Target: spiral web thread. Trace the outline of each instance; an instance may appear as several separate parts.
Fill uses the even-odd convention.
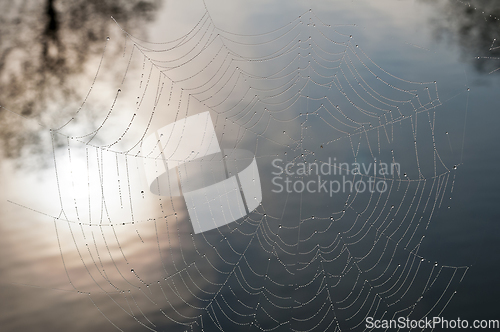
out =
[[[441,103],[436,82],[415,82],[394,76],[371,60],[346,31],[353,26],[325,24],[310,10],[275,31],[257,35],[236,34],[216,27],[208,10],[188,33],[170,42],[149,43],[122,32],[122,59],[107,59],[106,47],[116,38],[108,39],[94,82],[80,108],[63,125],[51,130],[60,208],[59,215],[42,212],[53,217],[63,264],[72,289],[93,302],[99,312],[118,330],[173,331],[257,330],[270,331],[365,331],[365,318],[388,319],[404,316],[416,319],[442,315],[468,269],[429,261],[418,254],[432,218],[451,196],[455,181],[458,148],[453,149],[451,135],[436,128]],[[258,162],[263,190],[263,203],[244,218],[209,232],[193,235],[182,198],[149,195],[140,167],[143,158],[152,158],[141,151],[141,142],[157,127],[203,111],[210,111],[221,146],[228,148],[243,148],[253,152]],[[387,192],[326,195],[299,193],[271,193],[271,161],[278,158],[286,162],[330,162],[328,158],[344,162],[401,163],[401,172],[375,177],[388,183]],[[91,108],[91,98],[99,93],[99,79],[106,61],[126,63],[108,110],[98,112],[98,125],[89,132],[75,134],[72,123]]]

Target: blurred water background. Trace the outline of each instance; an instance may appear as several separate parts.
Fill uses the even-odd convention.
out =
[[[84,265],[79,254],[72,246],[75,241],[85,241],[51,218],[33,211],[50,211],[50,215],[58,215],[58,193],[53,165],[53,144],[50,134],[39,123],[55,128],[71,118],[86,97],[99,67],[101,82],[88,102],[88,111],[68,127],[74,133],[92,131],[101,120],[102,110],[108,109],[127,62],[120,61],[124,46],[113,40],[120,32],[114,20],[126,31],[141,39],[153,41],[168,40],[187,33],[205,13],[202,1],[175,2],[155,0],[111,1],[46,1],[4,1],[0,6],[0,103],[0,185],[0,331],[114,331],[114,323],[126,331],[141,331],[146,329],[114,303],[113,297],[100,292],[88,277],[90,267]],[[417,82],[437,82],[443,112],[442,128],[449,128],[450,159],[458,162],[453,195],[433,217],[418,253],[430,261],[452,266],[470,266],[469,271],[442,315],[450,319],[499,319],[500,238],[499,173],[500,112],[498,99],[500,84],[500,25],[500,4],[496,1],[415,0],[345,1],[205,1],[212,19],[221,29],[244,34],[263,33],[281,27],[310,8],[324,23],[346,25],[345,30],[373,61],[393,75]],[[174,216],[170,225],[186,237],[170,238],[171,230],[157,229],[146,223],[135,228],[115,231],[122,247],[109,249],[123,252],[127,260],[103,262],[126,272],[119,289],[128,289],[125,280],[130,277],[134,285],[140,278],[131,271],[131,266],[151,280],[160,279],[182,260],[187,261],[198,252],[179,249],[190,236],[189,224],[181,222],[185,216]],[[159,330],[185,330],[156,312],[155,306],[143,299],[136,299]],[[322,215],[321,208],[313,197],[306,197],[300,204],[317,215]],[[157,240],[169,253],[169,265],[165,266],[158,257]],[[140,64],[130,69],[130,76],[141,74]],[[211,282],[200,278],[197,282],[208,290]],[[100,64],[103,47],[108,47],[106,61]],[[202,252],[211,246],[208,240],[199,244]],[[62,140],[54,143],[56,148],[65,149],[66,143]],[[119,273],[110,271],[109,278],[120,278]],[[76,287],[68,282],[68,272]],[[292,206],[288,213],[296,213]]]

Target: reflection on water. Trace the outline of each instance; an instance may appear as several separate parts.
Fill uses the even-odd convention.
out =
[[[55,122],[61,130],[50,132],[3,110],[1,126],[7,158],[2,162],[0,204],[0,228],[4,236],[0,244],[1,296],[10,299],[1,303],[0,323],[9,331],[30,330],[114,330],[139,331],[228,330],[227,326],[258,330],[269,327],[279,331],[315,326],[363,329],[357,324],[366,311],[381,314],[386,309],[417,315],[446,307],[467,267],[451,268],[448,259],[422,236],[434,215],[449,207],[460,157],[467,89],[450,78],[456,69],[448,67],[428,73],[451,56],[401,47],[408,41],[403,33],[393,38],[380,37],[395,27],[381,25],[368,6],[349,3],[333,6],[322,4],[324,11],[317,14],[328,23],[351,17],[354,23],[368,25],[357,32],[352,24],[319,30],[321,20],[300,3],[291,18],[286,29],[253,39],[218,31],[208,14],[194,14],[185,6],[181,12],[193,21],[200,20],[193,33],[168,44],[131,43],[109,18],[110,14],[127,30],[140,37],[143,23],[151,21],[153,28],[165,23],[153,21],[159,2],[74,2],[67,4],[49,0],[39,8],[11,5],[5,11],[23,34],[8,30],[6,42],[2,38],[2,103],[12,110],[50,126]],[[247,218],[211,232],[193,235],[183,199],[152,195],[140,173],[140,140],[151,130],[209,108],[222,146],[248,149],[256,154],[264,193],[263,204]],[[272,158],[281,158],[286,162],[320,162],[334,156],[347,162],[372,162],[374,155],[379,162],[397,160],[406,173],[390,180],[391,193],[384,196],[343,194],[333,197],[298,193],[272,194]],[[27,145],[51,166],[29,173],[14,167]],[[264,20],[266,10],[254,12],[237,9],[234,13],[251,32],[261,24],[272,25],[273,20]],[[270,53],[279,56],[277,62],[254,61]],[[359,41],[365,41],[375,63],[370,62]],[[405,31],[418,22],[393,23]],[[437,86],[452,86],[440,98]],[[374,6],[382,11],[391,0]],[[417,78],[408,77],[408,63]],[[390,55],[385,46],[401,51]],[[183,56],[194,58],[186,67]],[[281,10],[270,12],[282,20]],[[436,84],[433,75],[446,77]],[[171,48],[178,52],[161,58]],[[101,58],[104,46],[111,51]],[[224,13],[225,5],[213,9]]]
[[[33,118],[49,127],[54,125],[57,119],[65,117],[79,107],[95,73],[95,65],[103,51],[104,42],[109,33],[109,27],[115,24],[110,17],[112,16],[126,28],[140,35],[144,24],[154,18],[154,14],[161,6],[160,0],[106,1],[68,1],[47,0],[34,2],[26,1],[11,1],[0,4],[0,92],[0,105],[26,117]],[[29,149],[29,154],[37,154],[46,152],[46,143],[36,130],[37,126],[33,127],[17,118],[5,117],[6,109],[0,109],[2,128],[0,135],[3,153],[9,157],[19,156],[22,150]],[[24,135],[17,135],[21,130]]]
[[[431,19],[435,32],[435,37],[439,40],[446,40],[452,43],[456,42],[460,45],[463,56],[466,61],[472,63],[477,70],[483,73],[497,72],[500,67],[500,48],[498,42],[500,39],[500,3],[495,0],[470,0],[466,1],[446,0],[435,1],[431,0],[421,0],[432,6],[439,7],[438,16]]]

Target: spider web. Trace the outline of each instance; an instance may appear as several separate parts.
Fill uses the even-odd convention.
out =
[[[490,52],[494,53],[498,52],[498,49],[500,49],[500,47],[496,38],[494,39],[493,39],[492,43],[489,49]],[[496,62],[498,62],[499,59],[500,61],[500,57],[490,56],[477,56],[476,59],[481,59],[492,60]],[[497,68],[492,70],[488,73],[491,74],[497,72],[499,69],[500,71],[500,67]]]
[[[388,319],[404,316],[416,319],[441,315],[469,267],[450,266],[428,260],[419,253],[432,218],[452,194],[461,151],[451,143],[462,140],[461,133],[442,131],[439,111],[442,106],[436,82],[416,82],[396,76],[380,67],[355,43],[348,31],[355,26],[326,24],[310,10],[276,30],[256,35],[235,34],[217,27],[207,10],[189,33],[169,42],[153,43],[140,40],[122,30],[108,39],[94,82],[80,108],[61,125],[51,130],[59,208],[56,213],[40,211],[53,218],[64,268],[72,289],[94,303],[97,310],[118,330],[182,331],[245,330],[282,331],[365,331],[365,318]],[[221,147],[250,150],[258,163],[263,195],[262,204],[243,218],[208,232],[194,234],[183,198],[151,195],[141,166],[149,155],[140,149],[145,138],[164,125],[208,110]],[[279,157],[285,163],[342,163],[400,163],[402,172],[374,177],[387,182],[388,190],[382,193],[273,193],[271,162]],[[97,126],[86,132],[72,124],[87,112],[97,112]],[[124,64],[123,75],[110,82],[99,79],[103,69],[120,64]],[[95,111],[92,104],[111,90],[113,96],[107,109]],[[108,58],[106,49],[111,42],[123,46],[122,59]],[[307,180],[307,175],[294,175],[293,180]]]

